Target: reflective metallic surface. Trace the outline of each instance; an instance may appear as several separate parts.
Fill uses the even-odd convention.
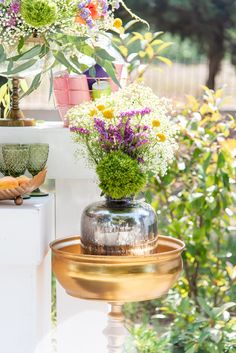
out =
[[[154,254],[143,256],[96,256],[83,254],[79,237],[73,237],[54,241],[51,245],[53,256],[53,270],[58,280],[69,295],[83,299],[89,299],[106,301],[111,302],[127,302],[149,300],[160,297],[168,292],[168,291],[177,280],[182,270],[182,261],[181,254],[185,247],[182,241],[168,237],[159,236],[157,246]]]
[[[150,205],[144,202],[136,201],[131,198],[116,200],[107,198],[106,200],[89,205],[83,212],[81,223],[81,244],[84,253],[92,255],[109,255],[113,256],[138,255],[146,255],[155,252],[157,244],[157,218],[156,213]]]

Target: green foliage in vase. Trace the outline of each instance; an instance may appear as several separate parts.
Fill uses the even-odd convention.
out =
[[[55,3],[50,0],[23,0],[21,3],[21,14],[26,23],[36,28],[49,25],[56,21],[57,15],[57,7]]]
[[[115,199],[121,199],[135,194],[141,190],[145,185],[147,180],[145,174],[140,171],[140,167],[137,161],[133,159],[126,154],[120,151],[116,151],[118,152],[113,152],[105,156],[98,165],[96,169],[100,182],[99,185],[104,194],[111,197]]]
[[[159,229],[162,233],[179,238],[185,241],[187,250],[184,254],[184,274],[174,289],[164,300],[150,302],[147,310],[157,311],[152,317],[152,323],[160,334],[160,327],[164,326],[169,335],[170,353],[225,353],[236,352],[236,323],[235,316],[236,280],[235,231],[235,204],[236,162],[235,119],[230,116],[223,116],[219,110],[223,102],[221,90],[214,92],[205,87],[202,100],[198,100],[193,97],[188,97],[188,102],[179,116],[178,120],[180,128],[180,147],[176,160],[163,178],[153,179],[147,192],[147,197],[153,204],[159,215]],[[134,308],[127,307],[126,310],[134,317]],[[138,313],[141,304],[135,304]]]

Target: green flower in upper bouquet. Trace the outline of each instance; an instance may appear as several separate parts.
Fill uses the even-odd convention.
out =
[[[20,12],[22,17],[27,24],[37,28],[50,25],[56,21],[57,17],[57,12],[58,10],[56,4],[51,0],[22,0],[21,3],[21,8]]]

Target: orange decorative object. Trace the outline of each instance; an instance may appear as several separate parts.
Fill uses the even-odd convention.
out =
[[[39,186],[43,184],[45,180],[47,171],[45,168],[43,171],[42,171],[32,179],[28,179],[27,177],[13,178],[11,178],[11,181],[8,177],[2,179],[3,180],[2,184],[2,188],[0,188],[0,201],[3,200],[14,200],[17,205],[21,205],[23,202],[22,196],[26,194],[30,193],[38,188],[39,188]],[[1,185],[1,178],[0,180],[0,185]],[[13,181],[15,181],[14,183],[13,185]]]

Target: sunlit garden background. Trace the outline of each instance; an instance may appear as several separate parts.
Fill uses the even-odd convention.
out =
[[[234,302],[236,298],[236,254],[235,201],[235,161],[236,145],[234,132],[235,128],[235,26],[236,14],[233,10],[233,1],[176,1],[130,1],[130,5],[134,7],[151,22],[153,27],[166,32],[161,38],[174,44],[170,46],[166,45],[165,54],[174,64],[166,62],[167,66],[151,64],[145,75],[145,80],[157,93],[171,98],[175,101],[180,112],[178,120],[180,127],[180,148],[176,162],[170,169],[168,175],[161,180],[153,180],[147,191],[147,197],[156,208],[159,215],[159,228],[161,233],[178,237],[186,242],[187,250],[184,256],[184,272],[180,282],[164,300],[127,305],[126,309],[127,319],[136,338],[139,351],[143,353],[166,352],[206,353],[217,352],[236,352],[236,314]],[[225,110],[230,110],[232,115],[225,115]],[[215,93],[207,88],[202,85],[215,89]]]
[[[113,34],[113,41],[127,65],[129,81],[143,81],[153,89],[156,94],[170,98],[170,109],[179,128],[179,148],[176,160],[163,179],[152,178],[145,193],[146,200],[154,206],[158,213],[159,233],[183,239],[187,248],[184,254],[184,269],[181,279],[166,297],[161,300],[125,305],[126,322],[135,339],[138,353],[236,353],[236,219],[235,215],[236,147],[235,132],[236,86],[236,16],[234,0],[151,0],[128,0],[127,5],[151,24],[150,30],[146,24],[137,22],[120,12],[121,23],[117,23],[116,30]],[[48,101],[48,80],[45,78],[41,88],[23,100],[22,106],[28,109],[56,109],[53,100]],[[56,320],[55,303],[54,297],[53,320]]]
[[[236,145],[235,137],[236,79],[235,67],[236,47],[236,13],[232,12],[233,1],[200,1],[196,3],[188,0],[162,1],[131,1],[127,3],[151,24],[151,30],[144,24],[131,22],[125,17],[114,35],[114,42],[128,66],[130,80],[143,80],[160,96],[165,96],[171,99],[178,117],[180,148],[177,154],[177,160],[163,179],[153,179],[146,191],[146,199],[154,206],[158,213],[160,233],[180,238],[186,242],[187,250],[184,255],[184,272],[178,284],[164,299],[147,302],[126,305],[125,310],[128,326],[134,336],[139,353],[195,353],[225,353],[236,352],[236,275],[236,240],[235,195]],[[26,101],[33,109],[38,108],[39,100],[36,105],[33,94]],[[37,97],[41,94],[41,101],[45,100],[43,86],[40,93],[36,93]],[[49,102],[47,108],[53,108],[53,102]]]

